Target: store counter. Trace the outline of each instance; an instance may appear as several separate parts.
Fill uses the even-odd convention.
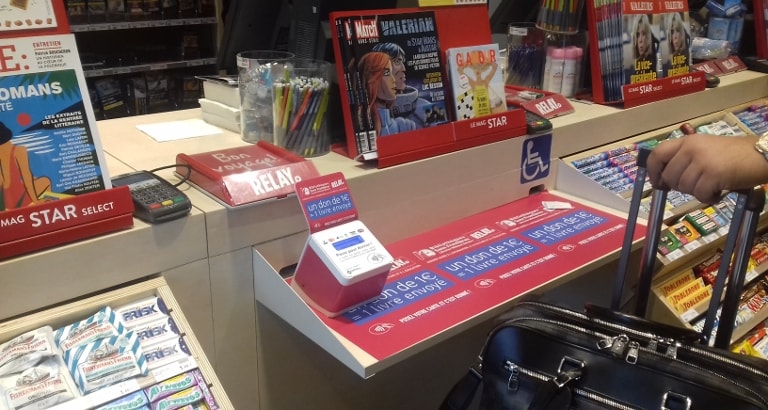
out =
[[[432,408],[476,355],[491,322],[482,318],[408,356],[381,366],[375,376],[364,379],[257,301],[256,289],[263,284],[254,279],[254,248],[277,271],[296,262],[307,235],[306,224],[294,196],[230,210],[186,183],[180,187],[191,197],[194,209],[188,218],[152,226],[137,220],[131,229],[0,262],[0,307],[4,317],[19,315],[51,304],[77,298],[156,273],[164,275],[236,409],[355,408]],[[522,137],[380,170],[333,153],[312,159],[320,174],[344,172],[361,218],[385,245],[454,221],[523,198],[531,189],[556,188],[553,176],[531,184],[520,184]],[[576,113],[554,119],[551,158],[561,157],[768,95],[768,75],[743,71],[723,78],[718,88],[626,110],[604,106],[575,103]],[[149,169],[174,164],[176,153],[190,154],[244,145],[238,134],[226,131],[216,135],[160,143],[139,131],[135,125],[198,118],[199,109],[100,121],[98,127],[112,175],[132,170]],[[172,181],[177,178],[170,169],[158,172]],[[551,284],[555,286],[570,282],[570,277]]]

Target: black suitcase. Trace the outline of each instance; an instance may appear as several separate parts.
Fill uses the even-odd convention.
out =
[[[768,361],[726,351],[732,332],[758,218],[766,199],[762,188],[739,193],[712,295],[721,295],[726,285],[730,259],[727,255],[733,255],[733,264],[714,343],[711,339],[721,299],[713,296],[702,333],[645,320],[667,191],[654,189],[646,237],[641,258],[635,308],[631,315],[619,312],[620,305],[643,187],[647,172],[645,165],[649,151],[642,149],[637,160],[639,168],[629,212],[626,232],[610,309],[591,305],[581,312],[533,300],[518,302],[490,333],[480,355],[465,377],[454,386],[441,405],[442,410],[466,409],[478,402],[481,409],[734,409],[768,409]],[[472,400],[480,389],[480,398]]]

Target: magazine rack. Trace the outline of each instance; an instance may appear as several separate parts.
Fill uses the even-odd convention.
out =
[[[623,85],[622,89],[623,97],[623,107],[628,108],[652,102],[675,97],[696,92],[703,91],[706,87],[705,73],[693,69],[690,73],[683,75],[672,77],[667,77],[652,81],[640,83]]]
[[[377,138],[377,155],[373,157],[361,157],[365,160],[378,158],[378,167],[383,168],[412,161],[489,143],[524,135],[526,131],[525,116],[521,109],[462,121],[454,121],[432,127],[390,135],[385,138]],[[429,10],[434,11],[439,39],[439,48],[441,53],[448,48],[487,44],[492,42],[487,12],[487,7],[483,5],[439,7],[420,9],[416,8],[408,9],[370,10],[366,14],[389,14]],[[336,147],[336,151],[351,158],[361,158],[356,146],[352,115],[349,110],[342,110],[346,135],[346,147]],[[358,11],[354,12],[333,13],[331,26],[335,25],[335,19],[360,15]],[[350,101],[343,84],[339,84],[341,88],[340,97],[342,107],[350,106]],[[335,36],[333,43],[335,59],[341,61],[341,48],[338,40]],[[342,64],[336,64],[339,78],[344,78],[344,69]],[[447,78],[445,71],[442,78]],[[456,29],[462,27],[472,29]]]
[[[32,206],[0,212],[0,260],[25,253],[31,252],[115,231],[133,226],[133,214],[134,207],[128,186],[123,186],[52,201]]]
[[[600,104],[617,104],[628,108],[651,102],[675,97],[704,90],[706,87],[705,74],[692,69],[688,73],[629,84],[625,84],[625,56],[627,52],[624,45],[626,34],[621,29],[627,17],[653,15],[654,20],[659,15],[671,13],[687,13],[687,3],[682,2],[680,8],[676,2],[667,2],[670,4],[642,3],[652,8],[635,9],[637,5],[627,0],[611,0],[600,4],[587,2],[587,19],[589,36],[593,100]]]
[[[13,256],[75,241],[132,226],[134,205],[128,187],[110,189],[105,162],[101,148],[82,69],[62,1],[58,0],[30,2],[25,8],[15,7],[3,11],[6,19],[16,19],[11,26],[9,20],[0,36],[5,52],[0,51],[5,64],[0,64],[0,79],[12,84],[18,77],[21,84],[41,84],[55,74],[59,81],[72,80],[73,88],[49,100],[28,102],[21,98],[9,103],[4,119],[6,128],[16,128],[24,139],[38,138],[35,143],[26,146],[28,150],[35,145],[47,144],[44,153],[53,152],[36,158],[44,176],[61,176],[59,189],[45,195],[52,200],[30,206],[0,211],[0,260]],[[68,184],[63,181],[67,178],[81,180],[74,172],[94,171],[98,179],[95,185],[92,180]],[[34,132],[53,129],[76,137],[40,139]],[[56,60],[45,59],[56,54]],[[68,147],[57,151],[52,147]],[[9,125],[15,120],[16,127]]]

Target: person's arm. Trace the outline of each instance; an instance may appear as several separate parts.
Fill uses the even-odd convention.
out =
[[[746,189],[768,182],[768,160],[754,148],[757,137],[728,137],[699,134],[693,134],[677,139],[664,141],[654,148],[648,160],[648,172],[650,180],[654,187],[667,188],[694,195],[700,201],[706,203],[715,203],[720,199],[723,191]]]
[[[28,154],[25,146],[16,146],[14,150],[15,155],[15,160],[19,168],[22,180],[25,190],[31,199],[33,203],[38,202],[38,195],[35,188],[34,180],[29,163]]]

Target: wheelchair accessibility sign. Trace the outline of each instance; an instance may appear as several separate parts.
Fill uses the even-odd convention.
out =
[[[552,133],[539,136],[526,140],[523,144],[521,163],[521,183],[524,184],[540,179],[546,178],[549,174],[550,168]]]

